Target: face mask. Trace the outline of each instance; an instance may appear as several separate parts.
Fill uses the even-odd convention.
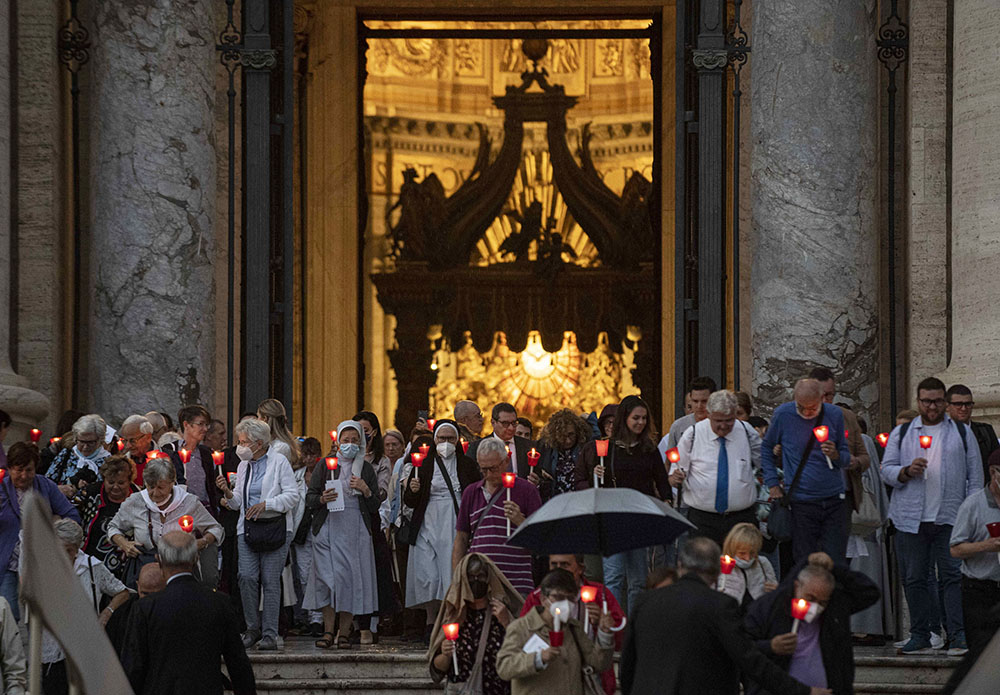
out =
[[[739,558],[735,558],[736,566],[742,569],[748,569],[755,564],[755,560],[744,560]]]
[[[810,606],[804,617],[804,621],[807,623],[812,623],[823,611],[824,607],[815,602],[810,602]]]
[[[367,432],[366,431],[365,436],[366,443],[370,444],[373,436],[373,433]]]
[[[576,618],[576,606],[568,600],[563,600],[561,601],[550,603],[549,610],[550,614],[555,616],[557,609],[559,612],[560,620],[564,622],[572,618]]]
[[[441,457],[447,459],[455,455],[456,448],[454,444],[450,442],[441,442],[436,445],[436,450]]]
[[[251,448],[247,446],[243,445],[238,445],[235,450],[236,454],[241,461],[247,461],[251,460],[253,454]]]
[[[474,598],[479,599],[485,598],[488,592],[489,586],[487,582],[482,580],[469,580],[470,590]]]
[[[348,460],[353,460],[358,454],[360,450],[358,445],[353,443],[348,443],[344,444],[341,444],[338,449],[338,457]]]

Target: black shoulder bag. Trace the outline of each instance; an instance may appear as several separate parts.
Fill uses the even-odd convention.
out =
[[[244,484],[243,504],[244,512],[244,539],[248,547],[254,552],[261,553],[273,551],[279,549],[284,545],[286,536],[285,519],[286,514],[280,514],[272,517],[251,519],[246,518],[246,510],[249,503],[248,497],[251,465],[248,461]]]
[[[151,563],[156,562],[156,557],[157,547],[154,538],[150,511],[147,507],[147,527],[149,539],[153,547],[153,551],[141,550],[139,555],[135,557],[126,557],[122,567],[122,581],[129,589],[137,589],[138,576],[143,566]]]
[[[787,492],[780,498],[771,502],[767,523],[768,533],[773,539],[779,542],[785,542],[790,540],[792,535],[791,498],[804,470],[806,463],[816,441],[815,437],[810,437],[803,451],[802,458]],[[823,419],[824,410],[822,406],[815,426],[819,426]]]

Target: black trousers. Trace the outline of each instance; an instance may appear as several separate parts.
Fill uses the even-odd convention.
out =
[[[696,526],[696,530],[689,531],[691,536],[704,536],[712,539],[722,548],[725,538],[733,527],[740,523],[750,523],[756,525],[757,521],[755,505],[752,505],[746,509],[722,514],[702,511],[691,507],[688,512],[688,519]]]
[[[977,656],[984,650],[1000,626],[1000,620],[995,608],[1000,605],[1000,582],[973,579],[963,575],[961,581],[961,590],[965,635],[970,654]]]

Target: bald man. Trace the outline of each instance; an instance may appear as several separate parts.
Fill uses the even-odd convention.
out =
[[[459,426],[462,431],[462,435],[471,443],[479,439],[484,422],[484,418],[480,406],[474,402],[467,400],[462,400],[455,405],[454,412],[454,417]]]
[[[844,472],[851,464],[851,460],[842,412],[836,406],[824,404],[821,383],[814,379],[800,379],[794,386],[794,400],[780,405],[774,412],[762,446],[761,460],[764,477],[772,501],[787,495],[791,501],[792,529],[792,554],[795,562],[806,559],[812,552],[825,551],[837,565],[846,565],[846,550],[850,517],[848,513]],[[780,454],[784,476],[783,484],[779,481],[774,448],[781,445]],[[827,427],[828,440],[820,444],[813,430],[820,426]]]
[[[140,571],[137,582],[138,595],[132,593],[129,599],[117,609],[113,613],[106,627],[108,637],[120,658],[126,635],[126,631],[132,610],[142,597],[162,591],[165,586],[165,581],[160,566],[155,563],[150,563],[143,566]]]

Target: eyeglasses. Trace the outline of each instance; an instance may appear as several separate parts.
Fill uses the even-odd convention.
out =
[[[500,420],[494,420],[495,423],[501,427],[506,428],[514,428],[517,423],[516,419],[508,421]]]
[[[497,465],[485,467],[481,466],[480,465],[479,469],[483,474],[487,474],[491,472],[495,471],[501,468],[502,464],[495,464]]]
[[[974,407],[975,403],[974,401],[950,401],[948,404],[955,408],[970,408]]]
[[[139,443],[144,438],[151,435],[143,434],[136,437],[122,437],[121,440],[128,446]]]
[[[93,446],[97,444],[99,440],[96,439],[92,440],[84,440],[79,438],[75,441],[77,441],[77,445],[82,446]]]
[[[938,406],[944,405],[947,402],[942,398],[937,399],[918,399],[918,402],[925,407]]]
[[[207,429],[210,425],[206,422],[200,421],[193,421],[188,423],[193,427],[203,428]]]

